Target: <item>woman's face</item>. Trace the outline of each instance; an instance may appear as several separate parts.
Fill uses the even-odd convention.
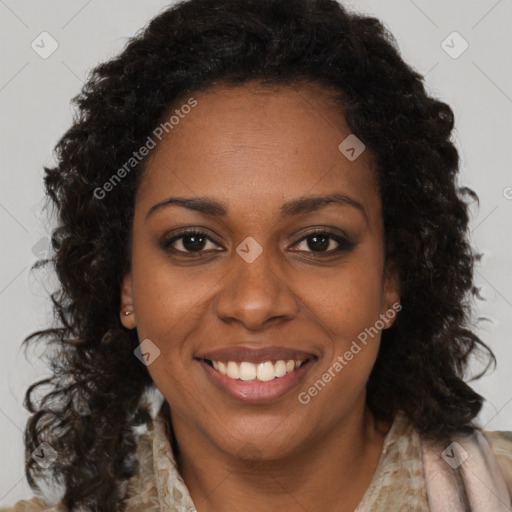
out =
[[[377,355],[381,331],[393,323],[392,307],[399,299],[396,274],[384,272],[383,224],[380,198],[371,168],[371,155],[351,139],[340,145],[352,133],[326,90],[314,86],[266,88],[250,84],[234,87],[220,87],[192,95],[195,107],[179,109],[179,119],[150,155],[136,199],[133,228],[132,269],[123,282],[121,319],[126,328],[136,328],[144,352],[152,379],[170,405],[173,426],[233,456],[250,446],[263,458],[275,459],[301,451],[333,430],[360,424],[365,405],[365,385]],[[170,198],[189,199],[187,205],[167,202]],[[134,314],[125,317],[122,310],[133,305]],[[311,201],[326,195],[339,200]],[[189,230],[200,231],[200,235],[183,234]],[[298,368],[288,361],[302,361]],[[208,201],[219,205],[206,207]]]

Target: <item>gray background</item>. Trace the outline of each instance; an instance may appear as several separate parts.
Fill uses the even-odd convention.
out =
[[[47,327],[52,315],[47,292],[55,288],[56,283],[47,272],[29,273],[30,266],[47,251],[50,229],[43,211],[42,166],[53,163],[52,149],[71,122],[70,99],[77,94],[88,72],[94,65],[115,55],[132,35],[170,2],[162,0],[126,1],[0,0],[1,30],[0,110],[2,185],[0,189],[1,260],[0,275],[0,311],[2,316],[0,418],[0,504],[10,504],[33,495],[24,477],[22,432],[28,414],[22,406],[24,392],[31,382],[50,374],[40,361],[41,348],[32,350],[28,362],[19,347],[23,338],[35,329]],[[487,400],[479,419],[487,430],[512,430],[512,340],[509,320],[512,314],[512,241],[511,237],[512,201],[511,145],[512,141],[512,75],[510,65],[512,42],[512,0],[351,0],[344,4],[380,18],[395,36],[406,61],[424,75],[431,93],[449,103],[456,113],[456,141],[461,157],[460,183],[472,187],[480,197],[480,209],[474,208],[471,223],[473,244],[485,255],[477,271],[477,283],[487,301],[476,302],[475,315],[491,318],[478,328],[478,332],[497,354],[498,369],[472,384]],[[31,48],[31,43],[42,45],[40,34],[47,31],[58,43],[58,49],[45,60]],[[475,363],[471,369],[475,372],[482,367]],[[460,56],[466,40],[469,47]],[[50,49],[48,38],[44,49]]]

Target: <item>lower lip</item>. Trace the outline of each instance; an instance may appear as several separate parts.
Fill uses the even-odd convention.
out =
[[[265,382],[257,380],[249,381],[245,381],[238,379],[232,379],[220,373],[211,366],[205,360],[198,360],[213,384],[219,389],[231,397],[244,402],[255,403],[265,403],[277,400],[299,385],[304,379],[306,374],[315,361],[313,358],[308,360],[298,368],[282,377],[277,377],[270,381]]]

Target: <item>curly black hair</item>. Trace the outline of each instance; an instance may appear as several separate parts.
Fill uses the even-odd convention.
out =
[[[252,80],[267,85],[317,84],[338,91],[348,126],[372,153],[383,207],[386,258],[396,263],[401,283],[401,311],[392,327],[382,332],[380,351],[367,384],[367,404],[378,418],[392,419],[398,409],[404,412],[423,436],[440,439],[456,432],[471,432],[484,399],[465,382],[470,354],[485,354],[490,363],[495,355],[475,333],[471,321],[472,300],[479,290],[473,285],[473,268],[479,257],[470,246],[468,228],[470,200],[479,200],[474,191],[457,185],[459,155],[451,139],[455,119],[450,106],[426,94],[422,76],[403,61],[394,38],[379,20],[349,11],[334,0],[186,0],[166,8],[130,40],[118,56],[95,67],[80,93],[72,100],[76,108],[73,123],[55,146],[56,166],[45,168],[44,181],[48,200],[58,212],[58,224],[52,233],[53,256],[41,262],[53,265],[61,286],[51,296],[55,312],[54,327],[32,333],[23,343],[44,339],[54,350],[45,355],[53,376],[30,385],[23,404],[31,414],[25,432],[27,478],[32,488],[40,490],[37,480],[50,479],[64,487],[63,504],[71,509],[122,511],[126,480],[137,472],[135,427],[152,421],[142,395],[154,384],[146,367],[133,355],[138,343],[136,330],[126,330],[119,320],[121,277],[130,269],[131,231],[135,197],[147,158],[142,159],[101,201],[97,192],[147,140],[149,135],[182,99],[218,84],[241,84]],[[45,440],[58,452],[58,459],[47,469],[41,468],[29,454]],[[31,394],[42,385],[51,387],[36,406]]]

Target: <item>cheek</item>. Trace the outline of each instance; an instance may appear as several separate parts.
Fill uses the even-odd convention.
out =
[[[309,381],[299,390],[298,401],[305,406],[312,417],[319,415],[326,424],[338,420],[343,413],[351,408],[364,391],[367,380],[377,357],[380,340],[380,330],[375,327],[380,315],[381,295],[381,276],[378,265],[374,270],[356,265],[348,265],[339,271],[336,279],[326,280],[317,288],[318,292],[309,294],[309,304],[314,310],[315,317],[322,325],[328,341],[324,347],[324,357],[321,365]]]
[[[132,262],[133,289],[137,320],[137,328],[140,338],[159,339],[167,348],[170,340],[180,339],[179,332],[196,321],[204,311],[203,306],[204,302],[215,283],[214,277],[211,272],[201,272],[199,267],[175,267],[170,264],[162,250],[161,255],[158,249],[152,249],[142,245],[133,249]]]
[[[382,324],[375,325],[380,319],[382,299],[382,270],[383,260],[378,257],[378,248],[369,245],[355,257],[347,259],[346,264],[339,267],[329,276],[320,279],[314,288],[304,277],[303,287],[309,286],[309,291],[306,295],[308,308],[314,313],[315,321],[321,325],[327,342],[324,348],[324,360],[312,379],[302,391],[306,393],[305,398],[311,400],[311,404],[332,419],[348,408],[353,401],[364,391],[365,384],[377,357]],[[323,407],[326,402],[333,404],[328,413]]]
[[[316,283],[313,287],[307,276],[301,277],[301,298],[309,310],[313,312],[317,321],[324,325],[326,329],[343,349],[347,341],[358,336],[361,331],[374,324],[379,317],[381,309],[382,298],[381,263],[377,261],[371,261],[362,256],[354,258],[343,265],[319,278],[315,278]]]

